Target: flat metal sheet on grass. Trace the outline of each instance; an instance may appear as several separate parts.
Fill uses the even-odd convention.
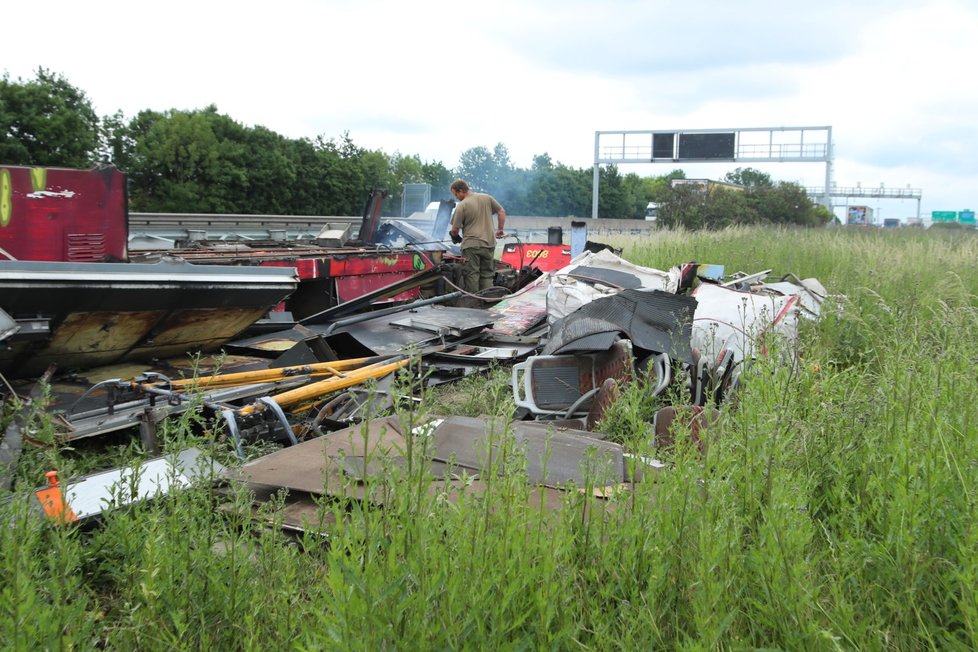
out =
[[[623,450],[620,445],[596,439],[588,433],[547,427],[527,422],[514,422],[509,425],[515,451],[522,453],[516,457],[504,457],[506,441],[506,424],[500,419],[452,416],[444,419],[431,434],[432,459],[455,463],[461,467],[477,470],[483,474],[493,471],[499,473],[506,469],[502,462],[514,460],[519,467],[526,469],[528,483],[553,486],[567,483],[605,485],[621,483],[624,476]]]
[[[348,473],[333,460],[357,457],[369,459],[401,456],[406,449],[406,443],[397,416],[373,420],[280,450],[246,464],[231,473],[232,477],[250,482],[316,494],[330,493],[329,488],[333,487],[339,491]]]
[[[430,471],[435,482],[454,482],[463,474],[482,477],[489,472],[502,473],[504,446],[512,446],[507,462],[525,470],[529,484],[553,486],[569,483],[609,486],[621,483],[624,476],[623,451],[619,445],[594,438],[589,433],[519,422],[508,424],[501,418],[453,417],[430,421],[427,448]],[[370,500],[379,504],[384,502],[379,485],[367,486],[364,481],[378,478],[395,466],[403,466],[406,448],[405,429],[397,417],[385,417],[335,432],[276,452],[229,472],[230,477],[263,485],[316,494],[341,495],[361,499],[371,490]]]

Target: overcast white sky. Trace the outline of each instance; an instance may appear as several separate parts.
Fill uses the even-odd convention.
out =
[[[978,87],[972,67],[978,60],[978,3],[973,0],[821,0],[813,3],[776,0],[496,0],[492,2],[375,0],[209,1],[153,3],[48,0],[4,3],[0,71],[27,80],[39,66],[60,73],[89,96],[100,116],[120,110],[130,117],[140,110],[193,109],[216,103],[219,111],[246,125],[263,125],[288,137],[337,137],[347,131],[357,145],[456,166],[460,152],[472,147],[506,144],[515,165],[528,168],[537,153],[577,168],[593,165],[595,131],[831,126],[835,155],[833,177],[838,186],[921,188],[921,211],[978,209]],[[807,186],[824,186],[824,163],[743,164]],[[869,205],[883,218],[915,215],[916,200],[851,200]],[[684,166],[688,176],[719,178],[738,165]],[[623,173],[666,174],[677,165],[620,166]]]

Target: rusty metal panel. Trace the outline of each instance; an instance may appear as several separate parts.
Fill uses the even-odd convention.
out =
[[[508,431],[512,436],[515,444],[524,454],[528,483],[551,486],[572,482],[582,485],[589,481],[597,485],[617,484],[623,482],[624,472],[623,451],[620,445],[596,439],[585,431],[547,427],[547,425],[516,421],[508,425],[500,419],[451,416],[442,420],[432,433],[432,459],[456,463],[461,467],[484,471],[489,470],[490,459],[500,462]],[[521,460],[519,467],[525,466]]]
[[[143,313],[94,312],[72,314],[57,328],[48,342],[39,346],[30,342],[15,342],[8,350],[0,350],[0,370],[13,377],[30,377],[41,373],[50,364],[54,363],[65,370],[79,367],[105,365],[119,360],[152,326],[162,315],[162,311],[150,311]]]
[[[374,420],[281,450],[242,466],[237,474],[240,479],[261,484],[286,488],[316,494],[323,494],[326,487],[335,487],[338,491],[344,481],[344,470],[333,462],[333,458],[386,456],[397,457],[407,448],[399,420],[395,417]]]
[[[265,308],[258,307],[190,310],[178,311],[168,315],[165,311],[124,312],[104,311],[71,313],[56,329],[47,343],[31,347],[31,343],[20,343],[0,353],[0,368],[16,377],[32,376],[42,372],[50,363],[56,363],[62,369],[106,365],[125,359],[133,360],[182,355],[192,350],[208,351],[216,348],[239,333],[264,314]]]
[[[297,283],[291,269],[218,267],[167,263],[145,265],[122,263],[76,263],[25,261],[0,261],[0,293],[5,311],[15,318],[42,316],[50,324],[51,336],[10,338],[12,346],[0,351],[0,372],[15,377],[37,375],[53,361],[63,370],[114,363],[120,360],[181,355],[197,349],[211,350],[238,334],[296,288]]]
[[[168,315],[164,321],[156,325],[150,335],[150,339],[136,347],[133,352],[137,354],[145,349],[152,348],[156,349],[177,346],[177,353],[188,351],[188,346],[199,346],[205,349],[218,345],[240,333],[265,313],[265,307],[250,307],[248,308],[219,308],[184,310],[178,310]],[[166,355],[161,352],[154,355]]]
[[[584,432],[525,422],[508,423],[500,418],[447,417],[415,427],[416,445],[424,446],[428,456],[431,479],[425,492],[453,503],[466,495],[479,496],[486,492],[486,484],[478,478],[490,469],[498,472],[505,468],[488,465],[490,461],[514,463],[513,472],[526,471],[527,482],[536,486],[530,490],[528,506],[549,510],[559,508],[564,502],[567,488],[593,485],[599,497],[618,490],[624,481],[623,451],[619,445],[597,439]],[[284,488],[292,492],[367,500],[376,505],[384,505],[389,499],[392,485],[383,481],[384,475],[396,467],[403,468],[407,431],[397,416],[377,419],[278,451],[227,473],[230,478],[247,482],[255,489]],[[513,447],[504,461],[503,445]],[[470,477],[463,481],[460,477],[463,473]]]

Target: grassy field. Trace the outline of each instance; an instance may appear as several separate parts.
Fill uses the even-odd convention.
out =
[[[16,500],[0,507],[6,527],[0,528],[0,647],[7,649],[591,649],[978,650],[978,412],[978,236],[961,232],[739,229],[712,233],[664,232],[646,240],[621,242],[626,260],[664,270],[688,260],[724,264],[727,272],[768,270],[818,278],[837,299],[819,324],[803,328],[803,358],[795,367],[760,360],[702,456],[685,441],[661,457],[671,465],[656,480],[607,501],[568,491],[563,509],[547,513],[528,505],[529,489],[519,477],[503,477],[487,495],[450,503],[417,490],[426,479],[418,465],[385,477],[394,499],[383,511],[354,502],[322,502],[323,516],[337,518],[328,536],[291,537],[261,524],[275,513],[250,514],[250,497],[241,491],[220,500],[204,487],[108,514],[96,528],[53,527],[25,513]],[[508,414],[512,408],[506,369],[424,397],[419,413]],[[18,471],[18,492],[40,484],[47,469],[84,470],[94,454],[105,467],[139,454],[138,445],[117,442],[112,448],[82,451],[46,446],[27,448]],[[604,429],[631,451],[651,455],[649,422],[659,402],[634,383],[614,406]],[[175,423],[166,434],[171,450],[202,441],[188,423]],[[39,418],[34,438],[51,443],[51,425]]]

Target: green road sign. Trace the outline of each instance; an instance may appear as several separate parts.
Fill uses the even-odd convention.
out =
[[[959,223],[973,226],[976,225],[976,219],[975,212],[971,210],[964,210],[958,212],[958,219]]]
[[[952,222],[956,221],[957,215],[955,211],[932,211],[931,218],[933,223],[944,222]]]

